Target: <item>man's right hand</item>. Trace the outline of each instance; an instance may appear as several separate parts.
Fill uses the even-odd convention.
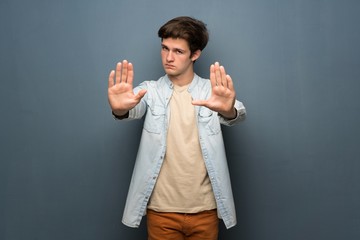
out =
[[[112,70],[109,75],[108,86],[108,100],[111,108],[114,114],[118,116],[122,116],[126,114],[130,110],[135,107],[146,93],[146,90],[144,89],[141,90],[135,95],[133,91],[133,78],[134,76],[133,65],[125,60],[116,64],[116,70]]]

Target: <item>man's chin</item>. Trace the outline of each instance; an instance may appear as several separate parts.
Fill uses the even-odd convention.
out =
[[[177,76],[176,71],[169,69],[165,69],[165,73],[170,76],[175,76],[176,74]]]

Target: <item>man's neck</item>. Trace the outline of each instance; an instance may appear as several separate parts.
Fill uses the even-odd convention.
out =
[[[172,83],[178,86],[183,86],[187,85],[191,83],[194,77],[194,72],[192,71],[188,73],[183,75],[178,76],[174,76],[168,75],[168,76]]]

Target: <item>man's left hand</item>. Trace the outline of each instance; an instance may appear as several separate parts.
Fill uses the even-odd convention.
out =
[[[236,110],[234,107],[236,96],[232,80],[230,76],[226,74],[225,68],[216,62],[210,66],[210,78],[212,90],[212,93],[210,98],[206,100],[193,100],[191,104],[199,106],[204,106],[212,110],[217,112],[221,115],[226,118],[231,119],[236,117]]]

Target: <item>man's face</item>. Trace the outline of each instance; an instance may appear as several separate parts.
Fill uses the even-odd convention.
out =
[[[171,77],[179,77],[182,75],[184,75],[190,71],[193,72],[193,61],[197,59],[199,55],[194,53],[192,57],[190,57],[191,53],[190,49],[186,41],[187,40],[177,38],[177,39],[170,38],[166,38],[162,40],[162,45],[161,54],[162,62],[165,72]]]

